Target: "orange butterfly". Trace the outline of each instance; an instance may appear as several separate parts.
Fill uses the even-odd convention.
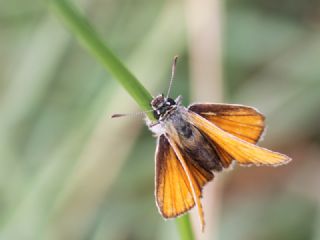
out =
[[[229,166],[233,160],[244,165],[268,165],[275,166],[288,163],[291,159],[287,156],[255,145],[259,140],[265,128],[265,117],[254,108],[242,105],[224,104],[193,104],[187,108],[181,105],[181,96],[174,100],[168,97],[171,87],[177,60],[175,56],[172,68],[172,73],[168,93],[166,97],[162,94],[155,97],[151,102],[152,111],[157,122],[152,122],[147,119],[148,128],[158,137],[155,160],[156,164],[155,191],[156,201],[159,211],[164,218],[173,218],[185,213],[196,205],[198,209],[202,230],[204,229],[204,215],[201,203],[202,191],[203,186],[214,178],[213,172],[218,172]],[[117,114],[112,117],[124,116],[124,114]]]
[[[214,178],[213,172],[218,172],[229,166],[233,160],[244,165],[270,165],[274,166],[288,163],[291,159],[287,156],[255,145],[261,137],[265,127],[265,117],[254,108],[241,105],[221,104],[193,104],[187,108],[181,105],[181,96],[174,100],[161,94],[151,101],[154,117],[158,120],[154,123],[147,120],[148,127],[158,138],[155,160],[156,164],[155,191],[157,207],[164,218],[174,218],[197,206],[202,228],[204,230],[204,216],[200,199],[202,195],[202,187]],[[168,93],[169,93],[176,66],[177,56],[172,66],[172,74]]]

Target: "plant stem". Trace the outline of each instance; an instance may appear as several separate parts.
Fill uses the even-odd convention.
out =
[[[192,226],[190,220],[189,214],[186,214],[181,217],[177,218],[176,221],[177,227],[180,235],[180,239],[183,240],[194,240],[194,235],[192,230]]]
[[[150,102],[152,98],[151,94],[143,86],[112,52],[97,33],[91,26],[85,17],[78,12],[75,7],[71,5],[70,1],[62,0],[50,0],[53,9],[62,19],[63,23],[67,25],[77,38],[91,54],[93,54],[107,70],[126,90],[133,98],[142,109],[144,111],[150,110]],[[147,112],[148,117],[153,120],[154,118],[152,112]]]
[[[74,6],[72,6],[70,2],[65,0],[50,0],[53,9],[62,19],[63,23],[67,25],[77,38],[84,46],[107,70],[126,90],[143,110],[146,111],[150,110],[150,102],[152,98],[151,94],[143,86],[112,52],[106,45],[89,23],[86,18],[79,13]],[[193,240],[194,236],[188,214],[176,219],[177,226],[180,234],[181,240]],[[152,120],[154,120],[152,112],[147,112],[148,117]]]

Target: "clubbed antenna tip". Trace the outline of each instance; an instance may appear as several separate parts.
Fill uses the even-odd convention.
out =
[[[176,68],[178,57],[178,55],[175,55],[173,61],[172,66],[171,77],[168,89],[166,98],[168,98],[168,97],[170,93],[171,88],[175,74]]]

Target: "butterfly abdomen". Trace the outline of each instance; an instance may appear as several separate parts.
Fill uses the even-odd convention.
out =
[[[209,171],[213,170],[216,171],[222,171],[222,165],[218,155],[214,147],[200,131],[193,125],[189,123],[186,113],[185,109],[181,107],[176,110],[166,121],[167,128],[167,132],[175,142],[177,142],[179,146],[186,154],[189,159],[194,162],[198,164],[204,168]]]
[[[192,129],[191,124],[188,123],[184,121],[181,121],[181,124],[177,126],[175,127],[177,127],[177,131],[178,131],[180,135],[187,139],[192,137],[193,136],[193,132]]]

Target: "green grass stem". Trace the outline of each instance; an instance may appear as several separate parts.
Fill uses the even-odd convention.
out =
[[[180,239],[183,240],[194,240],[194,235],[192,230],[192,226],[190,220],[189,214],[186,214],[176,219],[176,222],[178,230],[180,235]]]
[[[152,98],[151,94],[143,86],[112,52],[86,19],[71,3],[70,1],[64,0],[51,0],[50,2],[53,10],[62,20],[64,24],[68,26],[71,31],[82,44],[107,70],[126,90],[133,98],[144,112],[150,110],[150,102]],[[148,112],[147,114],[150,119],[154,119],[152,113]]]

